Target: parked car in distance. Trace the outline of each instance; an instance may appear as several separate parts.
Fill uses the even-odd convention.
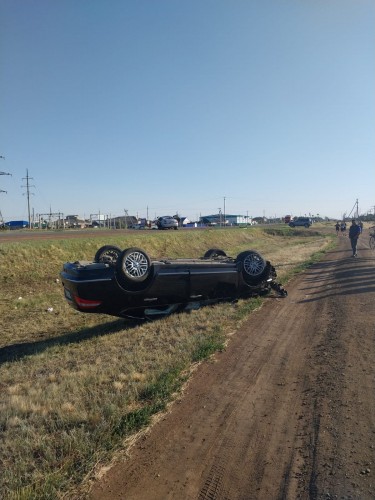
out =
[[[152,319],[178,311],[195,309],[201,306],[226,301],[232,301],[253,296],[267,294],[273,290],[280,296],[286,296],[287,292],[276,281],[276,272],[274,267],[257,252],[253,250],[243,251],[235,257],[230,257],[221,249],[209,249],[202,258],[188,259],[152,259],[140,248],[130,248],[123,250],[111,245],[106,245],[97,251],[92,262],[80,261],[68,262],[63,265],[61,276],[65,298],[72,307],[82,312],[101,313],[121,317]]]
[[[165,229],[173,229],[177,230],[178,228],[178,221],[172,217],[170,216],[163,216],[158,218],[156,222],[158,229],[162,230]]]
[[[312,225],[312,221],[310,218],[306,217],[297,217],[297,218],[289,222],[289,226],[291,227],[295,227],[302,226],[308,228]]]
[[[13,221],[5,222],[4,224],[5,228],[13,230],[20,229],[28,228],[29,226],[29,225],[28,221],[20,220],[11,220]]]

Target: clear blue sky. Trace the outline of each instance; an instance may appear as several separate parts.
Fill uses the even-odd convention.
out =
[[[0,207],[5,220],[27,218],[26,168],[32,180],[30,204],[35,214],[52,211],[89,216],[93,212],[121,216],[126,208],[130,215],[150,216],[178,213],[193,219],[223,210],[225,197],[226,213],[259,216],[319,214],[336,218],[351,211],[358,197],[360,213],[375,209],[375,0],[75,0],[0,0],[0,156],[0,169],[13,175],[0,177]]]

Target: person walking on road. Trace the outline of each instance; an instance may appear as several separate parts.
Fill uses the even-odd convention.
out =
[[[335,226],[337,236],[339,234],[340,228],[340,224],[338,221]]]
[[[357,257],[357,245],[359,236],[361,232],[361,230],[354,219],[353,218],[349,231],[349,236],[353,253],[353,257]]]

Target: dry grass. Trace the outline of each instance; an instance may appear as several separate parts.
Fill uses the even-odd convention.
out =
[[[123,446],[124,439],[148,423],[154,413],[164,409],[172,394],[179,390],[192,363],[223,347],[228,338],[254,307],[259,307],[261,301],[257,299],[242,301],[235,305],[223,304],[169,317],[152,323],[135,323],[105,316],[78,313],[69,307],[63,299],[59,274],[63,261],[92,258],[99,246],[110,243],[122,247],[139,246],[153,256],[188,257],[202,255],[208,248],[219,247],[233,255],[246,248],[256,249],[276,265],[281,278],[287,279],[313,255],[324,250],[331,241],[327,236],[311,231],[264,231],[252,228],[246,229],[136,234],[126,238],[69,240],[2,245],[0,249],[1,294],[0,299],[1,328],[0,349],[0,428],[3,436],[0,442],[0,489],[3,498],[33,499],[56,498],[75,487],[98,464],[108,462],[115,451]]]

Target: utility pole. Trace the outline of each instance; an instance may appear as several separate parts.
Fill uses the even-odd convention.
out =
[[[224,228],[226,225],[226,208],[225,204],[226,198],[224,195]]]
[[[3,226],[4,224],[4,220],[1,211],[0,212],[0,226]],[[0,172],[0,175],[11,175],[10,173],[2,172]],[[7,191],[0,189],[0,193],[7,193]],[[5,160],[5,158],[4,156],[0,156],[0,158]]]
[[[35,187],[34,185],[30,185],[29,181],[33,179],[34,178],[30,178],[28,174],[28,169],[26,169],[26,177],[21,180],[26,180],[26,186],[22,186],[20,187],[25,187],[27,191],[26,190],[28,209],[28,217],[29,229],[31,229],[31,224],[30,205],[30,194],[34,194],[32,193],[30,193],[30,187]]]
[[[128,210],[126,209],[124,209],[125,219],[125,229],[128,229]]]

